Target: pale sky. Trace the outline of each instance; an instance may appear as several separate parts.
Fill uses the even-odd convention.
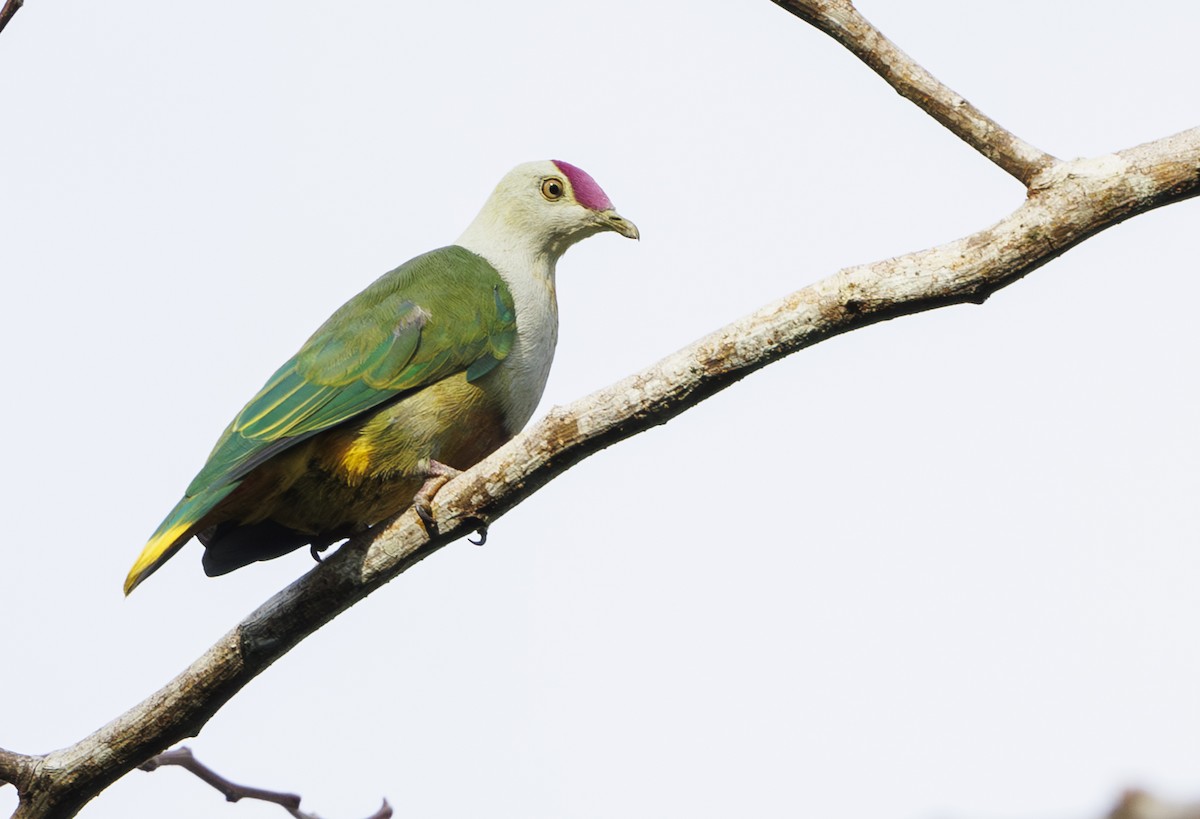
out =
[[[724,819],[735,816],[858,819],[1092,819],[1130,785],[1179,799],[1200,799],[1200,542],[1196,361],[1200,201],[1137,217],[1091,240],[987,301],[884,323],[825,343],[771,366],[668,424],[583,462],[495,524],[486,547],[454,543],[318,632],[238,695],[190,744],[201,759],[236,781],[303,794],[305,809],[330,819],[361,819],[387,797],[400,815],[430,819]],[[596,390],[775,298],[845,267],[919,249],[987,227],[1021,202],[1022,187],[899,96],[842,48],[766,0],[458,3],[252,2],[231,5],[30,0],[0,37],[0,341],[7,353],[3,671],[0,675],[0,747],[40,753],[72,743],[160,687],[254,607],[312,566],[305,551],[219,579],[205,578],[193,543],[126,600],[120,582],[143,543],[185,488],[227,421],[328,314],[385,270],[457,236],[507,169],[529,159],[561,158],[587,169],[644,235],[640,245],[606,234],[572,249],[559,266],[561,341],[541,411]],[[1198,4],[1099,0],[860,2],[861,10],[925,67],[1022,138],[1062,158],[1108,153],[1200,124]],[[83,810],[82,817],[277,818],[276,805],[233,804],[182,770],[130,774]],[[17,801],[0,789],[0,816]]]

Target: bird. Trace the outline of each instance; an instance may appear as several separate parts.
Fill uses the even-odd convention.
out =
[[[431,534],[436,534],[430,501],[440,487],[515,436],[529,420],[541,398],[555,352],[558,324],[555,276],[558,259],[577,241],[605,231],[638,240],[639,228],[619,214],[599,184],[581,168],[559,159],[522,163],[504,176],[456,243],[414,257],[375,281],[337,310],[265,384],[229,424],[183,496],[146,543],[123,584],[126,596],[195,536],[205,548],[201,565],[213,577],[309,545],[315,557],[330,545],[365,530],[413,506]]]

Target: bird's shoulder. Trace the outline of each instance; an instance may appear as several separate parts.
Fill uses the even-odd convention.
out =
[[[402,360],[434,366],[435,371],[461,363],[465,369],[479,353],[506,355],[517,323],[512,293],[502,277],[485,258],[454,244],[422,254],[380,277],[336,311],[304,344],[294,359],[297,370],[312,382],[333,385],[359,380],[383,389],[404,389],[419,386],[421,368],[406,375]]]

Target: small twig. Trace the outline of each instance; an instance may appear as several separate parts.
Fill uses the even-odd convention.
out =
[[[887,38],[857,11],[850,0],[773,0],[776,4],[827,34],[849,50],[891,85],[897,92],[917,105],[956,135],[1028,187],[1039,172],[1057,162],[1056,158],[1025,142],[990,118],[923,68]]]
[[[7,0],[1,10],[0,8],[0,31],[1,33],[9,21],[24,4],[24,0]]]
[[[161,753],[139,766],[141,770],[149,772],[163,766],[172,765],[182,767],[220,792],[229,802],[236,802],[243,798],[254,799],[280,805],[295,819],[320,819],[316,815],[300,811],[301,796],[294,794],[274,791],[237,784],[223,777],[197,760],[189,748],[184,746]],[[385,798],[380,809],[367,819],[389,819],[394,813]]]

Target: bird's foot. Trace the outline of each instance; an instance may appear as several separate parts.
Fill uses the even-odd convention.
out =
[[[430,507],[429,501],[420,497],[414,497],[413,507],[424,525],[430,537],[435,537],[438,533],[438,528]],[[428,481],[425,486],[429,486]]]
[[[428,533],[432,538],[438,535],[438,529],[432,511],[432,501],[437,492],[454,477],[462,473],[460,471],[434,460],[430,460],[426,480],[414,497],[413,502],[414,509],[422,521]]]

